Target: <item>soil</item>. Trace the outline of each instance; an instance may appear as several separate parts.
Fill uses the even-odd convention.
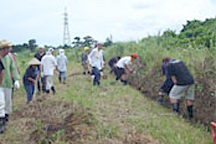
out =
[[[92,127],[93,125],[91,122],[92,118],[91,114],[85,112],[85,111],[82,107],[78,106],[74,107],[72,104],[65,102],[52,101],[48,100],[50,101],[46,103],[46,101],[42,102],[35,102],[35,103],[30,105],[30,106],[18,111],[15,111],[11,118],[15,120],[23,118],[28,119],[23,127],[26,129],[32,130],[28,137],[27,142],[31,141],[31,142],[44,144],[51,143],[55,142],[59,138],[64,141],[70,142],[74,142],[78,140],[85,139],[86,139],[89,134],[87,131],[88,127]],[[82,126],[82,129],[78,128]]]

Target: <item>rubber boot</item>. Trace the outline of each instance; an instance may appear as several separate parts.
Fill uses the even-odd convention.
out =
[[[5,118],[0,118],[0,125],[1,127],[0,132],[3,133],[6,131],[5,124]]]
[[[121,78],[121,81],[123,85],[127,85],[127,80],[122,80]]]
[[[193,118],[193,105],[187,107],[188,111],[188,115],[190,120]]]
[[[51,89],[53,91],[53,95],[55,95],[56,92],[54,86],[52,86]]]
[[[161,95],[157,96],[160,97],[158,99],[158,103],[161,105],[163,105],[163,96]]]
[[[178,103],[174,103],[172,104],[173,108],[173,112],[177,114],[179,113],[179,104]]]
[[[5,123],[7,124],[9,121],[9,114],[5,114]]]

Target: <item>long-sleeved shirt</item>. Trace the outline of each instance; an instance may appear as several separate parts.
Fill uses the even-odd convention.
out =
[[[51,54],[47,54],[42,58],[41,62],[42,64],[43,74],[46,75],[52,75],[50,76],[54,75],[54,71],[57,65],[57,63],[55,57]]]
[[[58,55],[56,59],[58,68],[59,71],[64,72],[67,70],[67,66],[68,62],[67,58],[65,54],[62,53]]]
[[[103,67],[105,62],[104,63],[103,54],[103,50],[98,50],[98,48],[95,48],[95,50],[94,48],[88,56],[88,59],[91,66],[91,67],[95,67],[99,69],[100,71]]]
[[[12,82],[11,73],[12,73],[14,81],[15,80],[19,80],[20,78],[20,76],[17,70],[14,60],[10,54],[8,54],[8,55],[1,59],[5,69],[4,70],[4,74],[2,82],[1,87],[12,88]]]

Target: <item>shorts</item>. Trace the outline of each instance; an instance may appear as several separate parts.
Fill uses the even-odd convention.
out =
[[[194,84],[192,85],[186,85],[184,86],[174,85],[171,90],[169,96],[171,99],[180,99],[183,93],[185,93],[185,99],[192,100],[196,99],[195,98],[195,90],[194,92],[195,87]]]

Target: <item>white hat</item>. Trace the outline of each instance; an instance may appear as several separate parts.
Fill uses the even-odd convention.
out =
[[[44,46],[40,45],[39,44],[38,49],[44,49]]]
[[[37,58],[33,58],[32,60],[31,58],[31,62],[30,60],[28,64],[31,65],[40,65],[41,63]]]
[[[55,50],[53,48],[49,48],[48,51],[49,52],[51,53]]]

